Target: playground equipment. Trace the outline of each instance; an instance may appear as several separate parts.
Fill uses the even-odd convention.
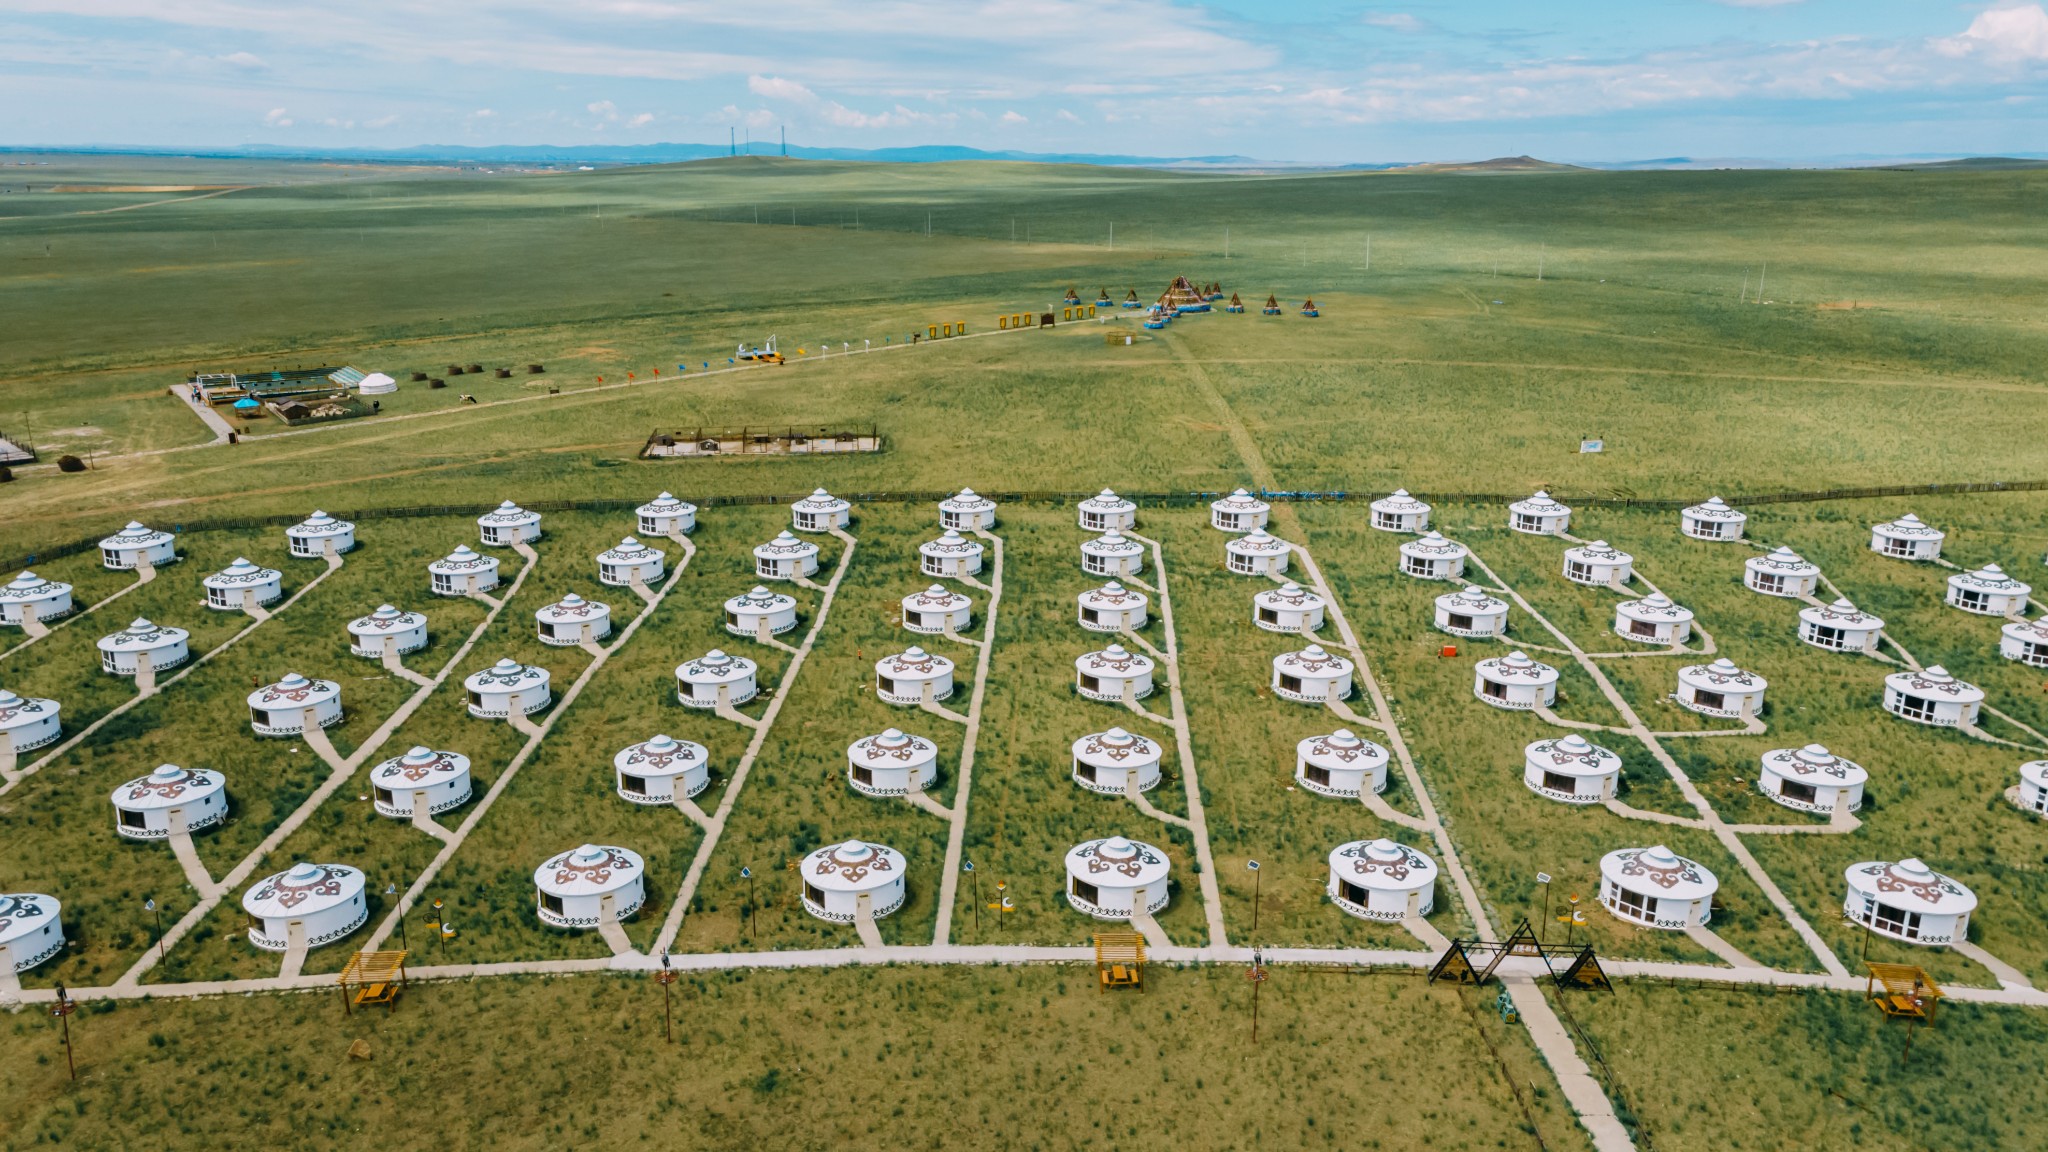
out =
[[[1229,298],[1224,310],[1226,313],[1237,314],[1245,313],[1245,307],[1236,293],[1233,293]]]
[[[1211,308],[1208,298],[1195,288],[1185,276],[1177,276],[1158,300],[1158,306],[1176,313],[1209,312]]]
[[[1094,306],[1098,308],[1107,309],[1115,306],[1107,293],[1106,288],[1100,290],[1098,298]]]
[[[1276,296],[1270,294],[1262,310],[1264,315],[1275,316],[1282,314],[1282,310],[1277,301]]]
[[[784,357],[776,349],[776,337],[772,334],[764,345],[750,347],[743,342],[739,345],[734,359],[738,361],[752,361],[779,364],[784,363]]]
[[[1121,306],[1126,309],[1138,309],[1144,307],[1133,288],[1128,293]]]
[[[1300,309],[1300,314],[1305,317],[1315,318],[1319,316],[1319,311],[1311,298],[1305,300]]]

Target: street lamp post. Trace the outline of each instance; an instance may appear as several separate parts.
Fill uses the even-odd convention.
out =
[[[1544,908],[1542,918],[1539,922],[1539,944],[1547,940],[1547,927],[1550,917],[1550,890],[1551,876],[1546,872],[1538,871],[1537,876],[1538,883],[1542,886],[1544,897]]]
[[[1254,878],[1254,921],[1252,927],[1252,932],[1255,939],[1258,932],[1260,915],[1260,863],[1254,859],[1248,859],[1245,866],[1252,874]]]
[[[969,875],[974,885],[974,927],[976,940],[979,941],[979,914],[981,902],[979,891],[979,881],[973,862],[969,860],[963,862],[963,871]]]
[[[1255,1046],[1258,1038],[1258,1015],[1260,986],[1266,981],[1267,975],[1263,962],[1262,950],[1256,945],[1253,950],[1252,968],[1246,973],[1253,987],[1251,1038]]]
[[[402,950],[409,950],[409,945],[406,938],[405,909],[403,900],[400,898],[395,901],[398,913],[398,928],[400,933]],[[394,883],[387,884],[386,895],[392,897],[397,897],[398,893]]]
[[[155,919],[156,942],[159,955],[160,965],[166,961],[164,936],[161,920],[161,911],[152,897],[145,900],[145,910],[152,912]]]
[[[742,866],[741,877],[747,880],[749,885],[749,893],[746,911],[746,925],[748,937],[750,941],[757,939],[754,926],[756,917],[755,898],[755,881],[750,866]]]
[[[69,1016],[75,1012],[76,1004],[69,996],[65,987],[62,983],[55,984],[56,1002],[50,1013],[59,1018],[63,1029],[63,1045],[66,1052],[70,1080],[76,1081],[75,1062],[72,1045],[69,1037],[68,1024]]]
[[[656,976],[657,981],[664,989],[664,1028],[665,1042],[672,1043],[671,987],[676,978],[676,974],[671,967],[669,954],[665,949],[661,955],[661,970]]]

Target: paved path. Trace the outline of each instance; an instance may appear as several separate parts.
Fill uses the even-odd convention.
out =
[[[950,823],[937,909],[934,945],[949,944],[963,854],[975,757],[997,626],[997,616],[1003,588],[1005,555],[1003,538],[979,528],[974,533],[990,544],[991,568],[988,584],[970,579],[962,580],[988,592],[981,639],[975,643],[976,667],[968,711],[963,719],[966,725],[953,802],[948,816]],[[947,636],[955,636],[950,622],[946,629]]]
[[[214,439],[207,446],[226,444],[235,430],[208,402],[194,398],[189,387],[172,386],[169,390],[172,395],[184,403],[214,434]]]
[[[141,565],[136,569],[137,579],[101,600],[81,610],[75,611],[53,624],[45,624],[39,621],[37,627],[23,627],[28,637],[0,653],[0,661],[45,637],[55,630],[66,627],[156,579],[157,569],[148,565]]]
[[[1503,980],[1525,1028],[1557,1079],[1565,1097],[1593,1141],[1596,1152],[1633,1152],[1635,1145],[1627,1129],[1616,1114],[1611,1100],[1578,1051],[1574,1039],[1552,1008],[1539,985],[1531,976],[1520,973],[1503,973]]]

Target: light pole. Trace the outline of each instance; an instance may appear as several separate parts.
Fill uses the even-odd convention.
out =
[[[60,1018],[63,1029],[63,1044],[65,1048],[70,1079],[75,1082],[76,1077],[74,1056],[68,1029],[68,1018],[76,1010],[75,1002],[69,997],[65,987],[62,983],[55,984],[56,1002],[51,1010],[51,1014]]]
[[[401,949],[409,951],[409,945],[406,938],[406,930],[404,914],[405,910],[403,900],[399,898],[396,902],[398,913],[398,926],[401,937]],[[397,891],[395,883],[388,883],[385,895],[392,897],[397,897]]]
[[[979,914],[981,902],[979,891],[979,882],[972,860],[963,861],[962,870],[971,877],[974,887],[974,926],[977,943],[979,939]]]
[[[747,880],[749,885],[749,893],[746,911],[746,925],[749,941],[756,939],[754,925],[756,913],[755,904],[755,890],[754,875],[751,870],[750,866],[742,866],[741,877]]]
[[[661,970],[656,976],[657,983],[664,988],[664,1028],[665,1042],[672,1043],[671,987],[676,978],[676,973],[671,969],[669,952],[665,951],[661,954]]]
[[[1542,886],[1544,897],[1544,907],[1542,919],[1539,923],[1543,926],[1539,930],[1539,944],[1547,939],[1547,927],[1550,917],[1550,891],[1549,887],[1552,878],[1548,873],[1539,871],[1537,875],[1538,883]]]
[[[1247,973],[1247,977],[1252,983],[1254,993],[1252,1003],[1252,1042],[1256,1045],[1258,1037],[1258,1015],[1260,986],[1266,981],[1267,975],[1263,962],[1262,950],[1254,945],[1252,967]]]
[[[1252,874],[1254,878],[1254,921],[1252,927],[1252,933],[1255,939],[1258,932],[1260,915],[1260,863],[1254,859],[1248,859],[1245,866]]]
[[[160,965],[166,961],[164,939],[160,909],[152,897],[145,900],[145,910],[152,912],[155,918],[156,941],[159,954]]]

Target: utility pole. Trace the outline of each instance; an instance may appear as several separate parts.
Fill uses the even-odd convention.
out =
[[[1765,276],[1767,272],[1767,259],[1761,263],[1758,284],[1758,303],[1763,303],[1763,296]]]
[[[1544,278],[1544,264],[1547,253],[1547,242],[1539,246],[1539,268],[1538,281],[1541,282]]]
[[[1366,237],[1365,254],[1365,271],[1370,272],[1372,265],[1372,238],[1369,232]]]
[[[1224,258],[1227,262],[1229,258],[1230,244],[1230,231],[1228,226],[1226,226],[1224,240]]]
[[[1108,226],[1108,251],[1114,251],[1114,226],[1112,221]]]

